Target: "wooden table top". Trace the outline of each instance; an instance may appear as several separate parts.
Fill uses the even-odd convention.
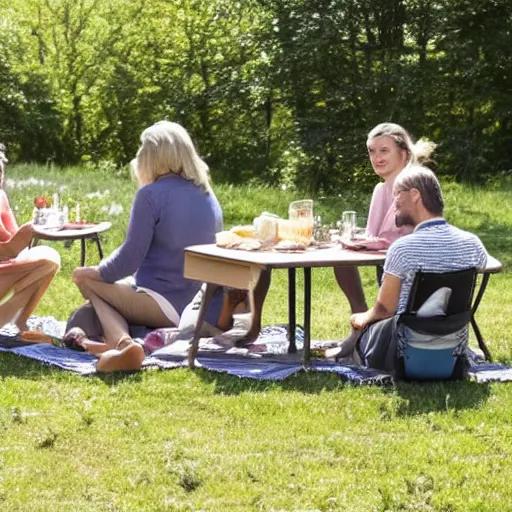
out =
[[[383,264],[386,256],[384,251],[352,251],[343,249],[340,245],[322,249],[314,248],[299,252],[257,251],[248,251],[222,248],[212,244],[187,247],[185,253],[216,259],[229,260],[237,262],[254,264],[271,268],[293,268],[316,267],[328,267],[342,265],[353,266],[376,265]]]
[[[344,249],[339,245],[327,248],[313,248],[306,251],[296,253],[292,252],[264,251],[248,251],[222,248],[211,244],[186,247],[185,253],[216,259],[254,264],[271,268],[293,268],[316,267],[349,266],[370,266],[383,265],[386,258],[386,251],[355,251]],[[497,273],[503,270],[502,264],[495,258],[489,255],[486,267],[479,272],[484,273]]]
[[[111,228],[111,222],[101,222],[101,223],[79,229],[48,228],[46,230],[43,226],[33,225],[34,232],[34,236],[39,239],[56,241],[63,240],[72,239],[89,238],[94,236]]]

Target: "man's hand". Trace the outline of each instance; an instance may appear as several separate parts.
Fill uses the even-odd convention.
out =
[[[350,323],[353,329],[357,330],[361,330],[365,328],[367,326],[369,318],[368,311],[367,312],[359,313],[352,314],[350,318]]]
[[[367,325],[380,320],[391,317],[396,314],[399,301],[401,286],[401,280],[396,276],[384,273],[383,281],[379,293],[377,300],[374,306],[365,312],[353,314],[350,318],[350,323],[353,329],[358,330],[364,329]]]
[[[100,281],[102,281],[101,275],[97,266],[95,267],[78,267],[73,271],[72,278],[73,282],[78,285],[82,283],[84,279],[90,279]]]

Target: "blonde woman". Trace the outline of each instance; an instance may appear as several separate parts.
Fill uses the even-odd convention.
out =
[[[128,325],[139,325],[153,328],[178,326],[183,309],[190,303],[200,288],[200,283],[184,278],[184,247],[215,242],[215,232],[222,230],[222,211],[209,183],[208,166],[199,156],[187,131],[177,123],[161,121],[146,129],[141,136],[141,145],[132,166],[140,187],[135,195],[125,242],[97,267],[78,267],[73,273],[73,280],[93,308],[100,322],[103,340],[98,342],[87,339],[87,333],[75,328],[66,335],[65,340],[70,343],[76,343],[89,352],[99,355],[97,370],[104,372],[139,369],[144,358],[143,348],[130,337]],[[206,321],[215,325],[222,309],[222,292],[213,299]],[[135,285],[116,282],[133,274]]]
[[[398,175],[410,165],[416,164],[427,160],[436,147],[434,143],[421,139],[414,143],[408,132],[398,124],[392,123],[381,123],[372,129],[368,135],[366,144],[371,164],[375,172],[384,181],[376,185],[373,193],[369,211],[367,226],[367,235],[386,239],[390,244],[399,238],[412,232],[412,226],[397,226],[395,221],[396,215],[396,208],[394,204],[393,190],[394,182]],[[358,270],[354,267],[335,267],[334,271],[337,282],[349,301],[352,313],[357,313],[368,310]]]

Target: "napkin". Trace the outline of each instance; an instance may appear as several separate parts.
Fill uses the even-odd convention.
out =
[[[390,245],[390,243],[387,239],[383,238],[372,237],[372,238],[357,240],[339,240],[344,248],[357,251],[358,250],[383,250],[387,249]]]

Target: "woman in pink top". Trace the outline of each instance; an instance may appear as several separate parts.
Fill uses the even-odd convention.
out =
[[[409,234],[413,229],[409,226],[395,226],[395,210],[393,198],[393,186],[395,179],[408,165],[427,160],[436,146],[434,143],[420,139],[415,145],[405,129],[399,125],[392,123],[382,123],[372,129],[367,138],[367,147],[370,161],[375,172],[384,181],[376,185],[373,193],[369,211],[367,226],[367,235],[386,239],[390,244],[402,236]],[[349,301],[352,313],[362,312],[368,309],[357,267],[335,267],[334,271],[337,282]]]
[[[20,331],[27,331],[27,320],[36,307],[58,269],[60,265],[60,256],[54,249],[44,246],[27,249],[30,244],[33,234],[32,225],[28,223],[18,228],[6,194],[3,189],[3,182],[6,159],[4,146],[0,143],[0,327],[13,320]]]

